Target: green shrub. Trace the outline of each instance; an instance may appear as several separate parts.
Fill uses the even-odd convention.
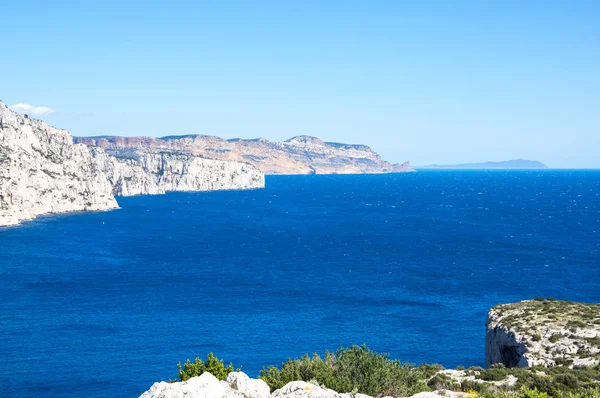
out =
[[[583,328],[587,327],[587,324],[581,321],[574,320],[567,322],[567,327],[575,329],[579,328]]]
[[[482,380],[489,381],[499,381],[503,380],[508,376],[509,372],[508,370],[502,367],[497,367],[493,368],[490,368],[483,371],[480,376]]]
[[[432,377],[442,370],[444,370],[444,367],[438,364],[420,364],[417,369],[421,376],[428,379]]]
[[[218,359],[212,352],[208,354],[206,361],[202,361],[198,356],[193,363],[188,359],[184,364],[178,363],[178,380],[185,381],[193,377],[199,376],[206,372],[210,373],[220,380],[224,380],[230,372],[234,372],[234,368],[231,363],[227,366],[225,366],[223,360]]]
[[[518,396],[518,398],[549,398],[548,394],[545,392],[541,392],[536,389],[532,389],[522,388]]]
[[[533,335],[533,341],[541,341],[542,339],[542,338],[541,334],[537,333]]]
[[[434,390],[456,390],[460,389],[461,385],[457,381],[446,375],[442,374],[436,374],[427,382],[427,386]]]
[[[339,392],[360,393],[376,396],[390,395],[397,396],[408,396],[427,390],[425,373],[431,372],[431,368],[416,368],[412,365],[395,360],[390,360],[388,354],[380,354],[372,351],[364,346],[353,346],[347,349],[341,348],[335,352],[327,352],[322,359],[316,352],[312,357],[305,355],[299,359],[289,359],[279,367],[270,366],[261,370],[259,378],[265,381],[272,390],[279,389],[289,382],[297,380],[309,381],[313,380],[325,387]]]

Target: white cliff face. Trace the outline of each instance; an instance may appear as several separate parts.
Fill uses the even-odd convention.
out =
[[[600,304],[589,304],[564,301],[539,299],[495,306],[488,312],[486,339],[486,366],[501,363],[508,367],[527,367],[539,365],[548,367],[561,365],[572,366],[586,365],[593,366],[600,362]]]
[[[489,367],[493,364],[501,363],[506,367],[526,367],[530,366],[530,362],[525,355],[528,350],[523,337],[512,331],[500,324],[493,314],[488,314],[486,337],[486,366]]]
[[[139,153],[131,159],[116,158],[105,153],[103,149],[82,144],[73,144],[73,138],[67,131],[54,128],[41,121],[27,118],[8,109],[4,103],[0,102],[0,226],[14,225],[42,214],[92,210],[110,210],[118,207],[115,196],[127,196],[145,194],[160,194],[170,191],[200,191],[230,189],[248,189],[264,187],[264,175],[253,166],[239,162],[205,159],[193,155],[178,153]]]
[[[92,152],[83,144],[73,144],[73,139],[67,131],[54,128],[41,121],[26,118],[8,109],[4,103],[0,102],[0,226],[16,224],[22,220],[28,220],[42,214],[76,211],[113,209],[118,207],[112,192],[112,186],[100,165],[109,157],[103,152]]]
[[[197,156],[177,153],[140,153],[133,159],[121,159],[110,157],[106,166],[108,177],[114,187],[114,194],[118,196],[126,196],[146,194],[160,194],[170,191],[199,191],[264,188],[264,175],[251,165],[238,162],[221,161],[201,158]]]
[[[325,142],[315,137],[299,136],[285,141],[273,142],[262,138],[251,140],[237,139],[225,140],[218,137],[194,135],[190,136],[173,136],[160,138],[146,137],[118,137],[114,136],[92,137],[77,137],[75,141],[92,146],[99,146],[112,153],[128,153],[135,149],[143,152],[154,151],[178,151],[210,159],[250,163],[266,174],[343,174],[405,172],[414,171],[408,162],[394,165],[382,160],[380,155],[367,146]]]

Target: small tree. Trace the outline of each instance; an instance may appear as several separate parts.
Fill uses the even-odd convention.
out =
[[[184,364],[178,363],[178,377],[180,381],[185,381],[193,377],[199,376],[206,372],[208,372],[215,376],[218,380],[224,380],[230,372],[234,372],[234,368],[231,363],[227,366],[224,365],[224,361],[219,359],[212,352],[208,354],[206,361],[202,361],[198,356],[193,363],[188,359]]]

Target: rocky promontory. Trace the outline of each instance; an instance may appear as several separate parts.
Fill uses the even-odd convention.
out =
[[[490,310],[487,318],[486,347],[486,365],[502,364],[506,367],[529,367],[539,365],[546,367],[561,366],[593,366],[600,363],[600,304],[589,304],[547,299],[534,299],[516,303],[497,305]]]
[[[224,189],[247,189],[264,187],[264,176],[258,169],[246,163],[206,159],[194,155],[159,151],[132,154],[118,157],[107,154],[103,149],[74,143],[73,138],[67,131],[55,128],[42,121],[33,119],[12,111],[0,100],[0,226],[14,225],[42,214],[81,211],[114,209],[118,207],[115,197],[143,194],[158,194],[170,191],[198,191]]]
[[[297,136],[284,141],[275,142],[264,139],[234,139],[226,140],[218,137],[202,135],[188,135],[184,136],[169,136],[160,138],[146,137],[123,137],[113,136],[91,137],[77,137],[76,142],[102,147],[108,152],[117,156],[125,156],[131,152],[161,151],[175,151],[217,160],[247,162],[266,174],[350,174],[407,172],[414,171],[408,162],[401,164],[393,164],[382,160],[381,156],[365,145],[356,145],[328,142],[309,136]]]

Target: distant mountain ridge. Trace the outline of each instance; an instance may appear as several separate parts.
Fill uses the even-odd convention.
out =
[[[408,162],[401,164],[392,164],[381,159],[381,156],[365,145],[325,142],[318,138],[304,135],[297,136],[284,141],[275,142],[263,138],[249,139],[223,139],[219,137],[203,135],[180,135],[182,136],[148,137],[123,137],[115,136],[77,137],[74,141],[91,146],[99,146],[116,157],[128,157],[135,153],[160,152],[182,152],[210,159],[246,162],[256,167],[265,174],[352,174],[375,173],[406,172],[414,171]]]
[[[480,163],[469,163],[450,165],[432,165],[424,166],[421,168],[442,169],[546,169],[549,167],[537,160],[515,159],[516,160],[498,161],[491,161]]]

